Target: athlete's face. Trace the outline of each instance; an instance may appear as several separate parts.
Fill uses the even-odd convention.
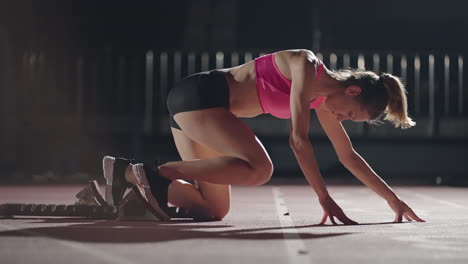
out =
[[[334,115],[335,115],[338,121],[351,120],[357,122],[361,122],[369,120],[368,114],[365,108],[358,102],[356,98],[361,92],[361,88],[357,86],[349,86],[344,89],[342,93],[340,93],[328,96],[325,102],[326,109]]]

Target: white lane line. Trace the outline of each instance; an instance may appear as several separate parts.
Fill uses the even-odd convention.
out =
[[[279,220],[280,220],[280,224],[283,228],[287,227],[288,232],[286,234],[285,229],[282,230],[285,244],[288,252],[289,263],[311,263],[310,255],[305,245],[298,234],[297,229],[290,227],[294,226],[294,223],[289,215],[289,211],[284,200],[281,195],[280,188],[278,187],[273,187],[272,190]],[[287,215],[284,214],[288,213]]]
[[[439,203],[442,204],[457,208],[462,209],[468,209],[468,207],[455,203],[447,201],[434,198],[430,196],[418,193],[406,191],[407,190],[403,191],[399,190],[399,191],[407,194],[408,195],[412,195],[423,199],[428,200],[434,201]]]
[[[121,258],[111,254],[106,253],[103,251],[95,249],[90,246],[86,246],[82,243],[72,242],[63,240],[59,240],[51,237],[49,237],[45,234],[28,230],[24,230],[20,228],[10,226],[2,224],[0,224],[0,228],[11,231],[15,231],[31,236],[35,236],[35,237],[39,236],[48,238],[52,241],[56,242],[56,243],[75,250],[80,251],[87,255],[92,255],[100,259],[109,263],[128,264],[132,264],[133,262]]]

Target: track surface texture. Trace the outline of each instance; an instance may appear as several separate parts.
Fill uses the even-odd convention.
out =
[[[196,222],[188,220],[176,219],[166,222],[131,222],[44,217],[18,217],[11,219],[0,219],[0,254],[2,263],[177,263],[357,263],[468,263],[468,188],[428,186],[391,186],[397,193],[426,223],[409,222],[403,218],[403,223],[392,223],[395,214],[383,199],[363,185],[329,185],[327,190],[350,218],[360,223],[356,226],[343,225],[333,226],[329,219],[325,225],[318,225],[323,215],[322,209],[312,189],[306,184],[270,184],[256,187],[233,187],[231,212],[222,221],[210,222]],[[0,186],[0,203],[73,203],[75,194],[84,186],[15,186]]]

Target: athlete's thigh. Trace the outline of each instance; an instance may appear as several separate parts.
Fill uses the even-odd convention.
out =
[[[222,155],[197,143],[185,135],[183,131],[179,130],[180,129],[171,128],[175,143],[182,160],[186,160],[201,159],[217,157]],[[198,186],[204,199],[211,203],[212,206],[219,206],[224,208],[229,209],[231,190],[230,185],[226,185],[216,184],[199,181],[196,182]]]
[[[272,167],[271,160],[267,152],[262,144],[251,130],[245,124],[245,123],[225,108],[219,107],[200,110],[181,112],[173,116],[175,120],[185,135],[200,145],[221,155],[238,157],[243,159],[255,166],[263,168],[268,168]]]

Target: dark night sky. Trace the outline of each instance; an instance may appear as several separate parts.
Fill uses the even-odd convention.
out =
[[[458,0],[438,1],[432,0],[424,1],[420,0],[406,1],[401,0],[387,1],[364,0],[346,1],[333,0],[313,1],[300,0],[282,1],[277,0],[263,1],[239,0],[238,20],[236,30],[237,48],[267,48],[271,49],[292,48],[312,48],[313,11],[315,7],[319,12],[319,26],[322,32],[322,49],[426,50],[441,50],[466,51],[468,46],[468,21],[466,1]],[[6,26],[17,46],[34,47],[99,47],[110,44],[114,46],[126,48],[138,47],[162,49],[182,47],[182,33],[187,22],[187,6],[194,1],[189,0],[167,1],[118,1],[15,0],[0,0],[0,23]]]

